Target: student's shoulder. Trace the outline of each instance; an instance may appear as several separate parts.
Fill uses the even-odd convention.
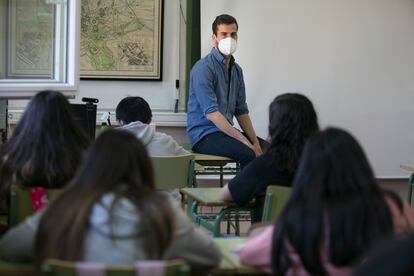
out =
[[[157,155],[164,156],[168,156],[185,155],[190,154],[190,153],[180,146],[175,139],[171,136],[167,134],[160,132],[155,132],[155,134],[152,140],[151,141],[147,146],[149,153],[154,156]]]
[[[162,132],[158,132],[156,131],[152,140],[153,143],[158,143],[166,146],[172,143],[177,143],[172,136],[171,136],[167,134]]]
[[[176,201],[178,200],[173,200],[170,196],[164,195],[166,200],[170,203],[171,211],[174,217],[175,225],[176,228],[182,228],[182,227],[186,228],[191,226],[192,225],[190,220],[186,214],[184,212],[181,206],[181,202]]]

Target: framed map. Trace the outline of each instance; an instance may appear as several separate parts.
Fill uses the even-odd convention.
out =
[[[54,29],[55,11],[54,6],[46,3],[40,0],[9,0],[9,35],[8,39],[9,43],[8,58],[8,78],[42,78],[51,79],[53,75],[54,41]]]
[[[162,30],[163,0],[81,0],[81,35],[80,68],[81,78],[85,79],[142,79],[161,80],[162,64]]]

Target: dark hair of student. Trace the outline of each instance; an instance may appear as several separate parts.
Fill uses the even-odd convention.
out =
[[[236,24],[237,29],[238,31],[238,25],[237,20],[232,16],[227,14],[223,14],[218,16],[217,16],[212,24],[212,30],[215,35],[217,35],[217,32],[218,26],[223,24],[227,25]]]
[[[390,211],[385,201],[383,192],[376,183],[373,172],[362,149],[356,140],[346,131],[335,128],[329,128],[312,136],[306,144],[300,164],[294,180],[292,194],[276,224],[273,238],[272,263],[274,275],[284,275],[290,265],[286,246],[287,242],[291,245],[299,256],[304,267],[310,275],[326,275],[320,253],[326,246],[330,262],[337,267],[351,266],[368,251],[374,243],[387,236],[393,234],[393,225]]]
[[[297,168],[304,145],[308,137],[319,130],[316,113],[312,103],[306,96],[295,93],[286,93],[276,97],[270,105],[269,110],[269,128],[270,144],[268,151],[272,157],[276,167],[280,170],[285,170],[291,172],[295,172]]]
[[[66,98],[60,92],[54,91],[43,91],[36,94],[29,103],[22,117],[18,123],[11,137],[2,147],[0,151],[0,177],[2,185],[2,194],[6,193],[12,184],[18,184],[23,186],[32,187],[59,188],[66,184],[74,175],[90,142],[88,137],[83,131],[77,122],[72,112],[71,106]]]
[[[397,276],[409,276],[414,275],[414,254],[412,254],[414,246],[414,234],[409,234],[411,235],[397,237],[389,239],[374,246],[367,256],[366,260],[359,266],[355,270],[354,276],[364,276],[368,275],[383,276],[399,275]]]
[[[152,166],[144,145],[131,133],[118,130],[108,130],[99,136],[91,148],[77,174],[69,186],[51,203],[41,220],[35,242],[35,255],[39,264],[47,258],[55,258],[64,260],[75,261],[83,260],[85,240],[89,226],[88,222],[93,206],[98,203],[103,196],[109,193],[114,194],[115,198],[109,210],[109,224],[112,220],[114,208],[121,199],[127,199],[136,206],[139,219],[139,226],[136,235],[145,235],[144,248],[150,257],[155,259],[160,258],[169,245],[173,235],[174,219],[170,204],[165,195],[156,192]],[[114,233],[111,238],[117,239]]]
[[[139,97],[126,97],[120,101],[116,108],[116,120],[122,120],[124,124],[130,124],[128,123],[139,121],[146,124],[150,124],[152,117],[152,112],[149,105],[143,98]]]

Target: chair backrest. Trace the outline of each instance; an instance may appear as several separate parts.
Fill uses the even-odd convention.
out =
[[[95,274],[91,268],[88,275],[120,276],[134,276],[138,275],[145,276],[155,275],[151,272],[139,274],[139,269],[136,269],[141,265],[139,261],[132,266],[106,266],[105,264],[101,264],[82,262],[74,262],[51,259],[47,259],[42,266],[42,275],[47,276],[81,276],[82,274],[78,267],[84,266],[95,267],[97,268]],[[169,261],[165,261],[165,269],[163,275],[168,276],[185,276],[190,275],[190,268],[183,260],[171,260]],[[152,261],[143,261],[147,264]],[[158,263],[160,261],[154,261]]]
[[[33,214],[34,212],[31,199],[26,189],[16,185],[12,185],[10,195],[9,218],[9,225],[14,226],[23,221],[27,217]],[[49,201],[53,199],[62,189],[48,189],[47,192]]]
[[[274,222],[278,217],[289,199],[292,188],[290,187],[272,185],[267,187],[264,205],[263,211],[262,222]]]
[[[188,151],[192,151],[192,148],[190,143],[183,143],[179,145],[181,146],[181,147]]]
[[[192,176],[194,164],[195,163],[191,161],[194,159],[194,155],[190,154],[188,155],[184,155],[168,157],[151,157],[152,162],[154,170],[156,189],[174,189],[183,188],[189,186],[193,179]]]

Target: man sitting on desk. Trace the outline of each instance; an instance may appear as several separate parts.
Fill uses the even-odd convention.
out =
[[[190,79],[190,92],[188,104],[187,131],[194,152],[223,156],[231,158],[237,162],[243,167],[256,157],[262,154],[262,149],[254,130],[249,116],[246,101],[245,87],[242,70],[232,55],[236,51],[238,24],[234,17],[225,14],[216,17],[212,25],[214,47],[208,55],[197,62],[191,70]],[[235,116],[244,133],[233,127],[233,116]]]

